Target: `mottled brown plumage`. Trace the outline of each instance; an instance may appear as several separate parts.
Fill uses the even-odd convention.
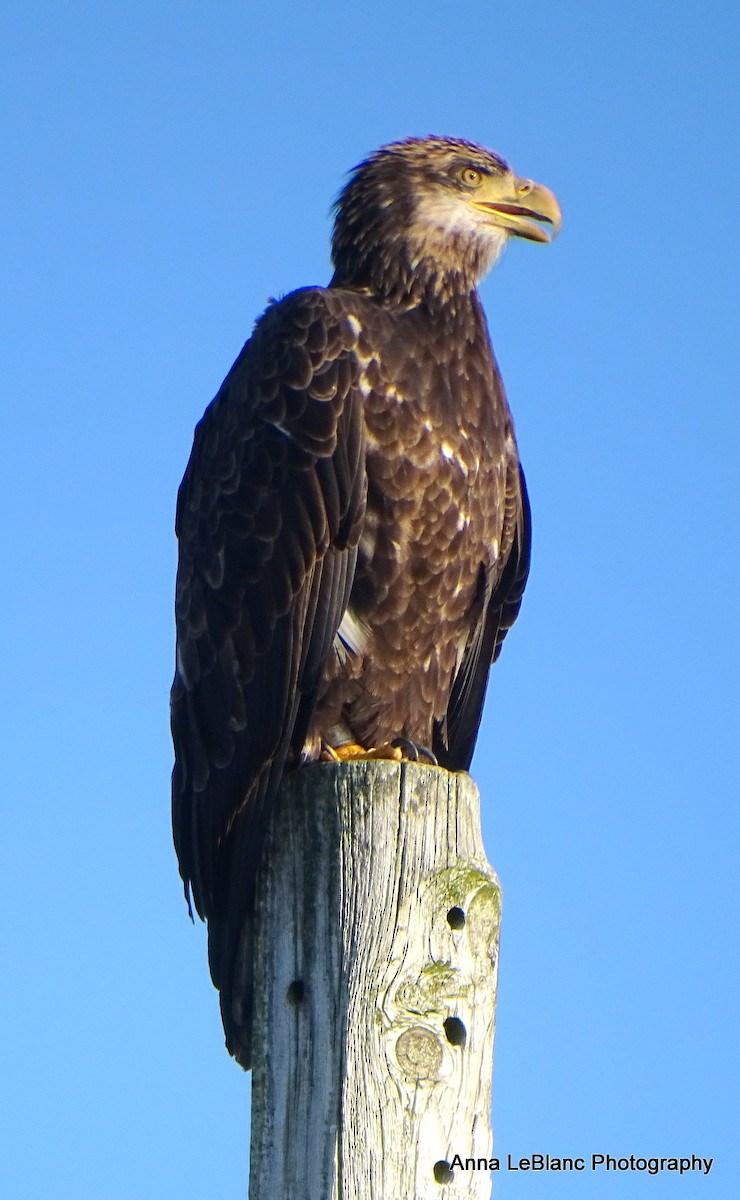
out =
[[[467,769],[474,749],[489,669],[519,608],[529,565],[529,513],[511,418],[476,288],[510,234],[547,241],[540,223],[558,224],[558,207],[548,190],[515,177],[501,158],[471,143],[432,137],[385,146],[355,170],[338,203],[333,248],[335,274],[329,287],[297,290],[267,310],[200,423],[178,499],[177,670],[172,692],[174,834],[183,879],[209,929],[209,960],[220,999],[229,1050],[248,1067],[251,1032],[251,927],[256,873],[268,809],[285,770],[320,755],[322,744],[360,743],[370,749],[400,736],[432,748],[445,768]]]

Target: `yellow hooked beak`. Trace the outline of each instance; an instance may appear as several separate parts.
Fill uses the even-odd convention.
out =
[[[491,223],[515,236],[542,243],[548,243],[556,237],[561,227],[562,217],[559,205],[554,195],[546,186],[507,173],[501,176],[488,176],[470,201],[475,208],[490,217]]]

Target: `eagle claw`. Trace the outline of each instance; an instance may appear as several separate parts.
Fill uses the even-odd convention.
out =
[[[433,751],[424,745],[418,744],[404,737],[396,737],[391,744],[392,747],[401,749],[404,760],[418,762],[424,757],[431,766],[439,766],[437,758]]]

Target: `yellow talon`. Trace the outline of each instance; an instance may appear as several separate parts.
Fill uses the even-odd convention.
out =
[[[341,760],[336,750],[326,742],[322,741],[319,761],[327,761],[336,763],[341,761]]]

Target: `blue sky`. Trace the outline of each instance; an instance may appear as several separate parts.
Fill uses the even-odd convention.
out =
[[[0,1187],[4,1195],[65,1200],[246,1195],[249,1083],[224,1052],[215,996],[207,975],[203,930],[188,923],[170,842],[168,696],[172,662],[173,508],[194,425],[270,296],[328,279],[329,208],[347,169],[380,143],[406,134],[447,133],[481,140],[557,192],[565,214],[563,233],[553,248],[514,244],[481,290],[515,416],[535,512],[534,567],[521,619],[494,674],[473,772],[482,791],[486,847],[505,889],[494,1103],[499,1153],[713,1155],[710,1177],[500,1175],[496,1197],[726,1197],[737,1193],[738,979],[736,897],[738,847],[737,376],[738,14],[732,3],[512,3],[298,4],[174,3],[29,3],[4,12],[0,47],[2,409],[4,792],[0,873],[5,971],[0,1000],[3,1043]]]

